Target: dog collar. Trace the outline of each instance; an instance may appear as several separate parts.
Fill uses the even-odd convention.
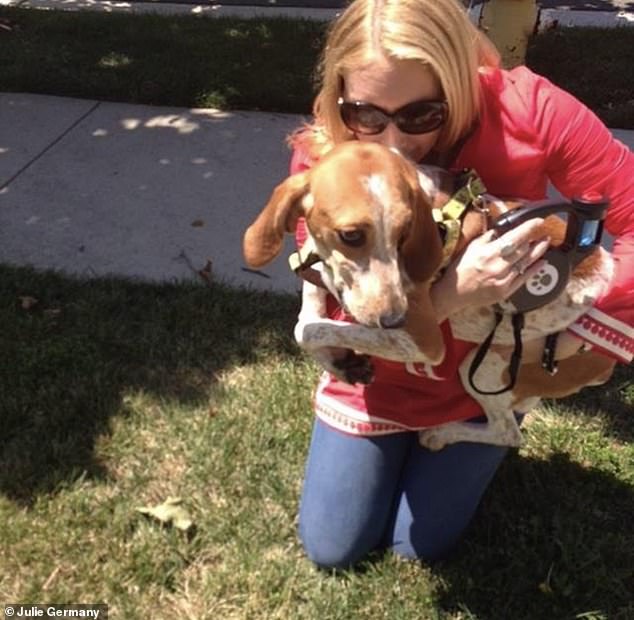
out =
[[[481,202],[482,196],[486,191],[485,185],[472,168],[463,172],[459,189],[455,193],[443,207],[432,209],[432,215],[437,225],[443,241],[443,257],[441,266],[442,270],[449,264],[459,240],[463,216],[471,205]]]
[[[321,288],[329,290],[324,283],[321,272],[312,266],[319,262],[323,262],[321,257],[317,253],[312,238],[309,237],[305,242],[301,248],[299,248],[288,257],[288,264],[292,271],[299,277]]]
[[[305,243],[288,257],[288,261],[290,269],[297,274],[303,270],[311,267],[322,259],[320,257],[315,251],[314,244],[310,238],[308,238]]]

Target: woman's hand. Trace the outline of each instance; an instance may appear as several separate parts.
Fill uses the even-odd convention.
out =
[[[467,307],[476,307],[489,305],[507,299],[541,268],[542,262],[535,262],[544,255],[549,246],[549,239],[542,236],[539,232],[544,219],[536,218],[527,221],[496,239],[494,231],[489,231],[471,241],[462,253],[451,262],[440,280],[434,284],[431,290],[432,300],[440,323],[456,312]]]

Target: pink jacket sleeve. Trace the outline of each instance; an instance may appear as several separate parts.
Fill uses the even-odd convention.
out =
[[[611,133],[593,113],[571,95],[557,88],[541,77],[535,93],[535,116],[544,151],[547,155],[546,173],[558,190],[568,198],[578,197],[587,199],[605,197],[610,203],[605,223],[606,230],[615,237],[612,252],[615,262],[615,276],[609,291],[599,300],[591,310],[570,327],[571,331],[608,355],[626,363],[631,362],[634,351],[634,155],[628,147],[614,138]]]
[[[290,174],[293,175],[304,171],[310,168],[313,163],[306,152],[301,146],[296,146],[293,151],[290,164]],[[301,248],[306,240],[307,234],[305,220],[300,217],[295,234],[296,243],[298,248]]]

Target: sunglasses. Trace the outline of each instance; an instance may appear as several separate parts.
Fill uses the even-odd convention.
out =
[[[337,101],[341,118],[346,127],[357,134],[368,135],[375,135],[383,132],[389,123],[393,122],[401,132],[409,134],[423,134],[436,130],[446,122],[448,113],[448,107],[446,101],[430,100],[420,100],[412,102],[390,113],[377,106],[361,101],[346,101],[341,97]]]

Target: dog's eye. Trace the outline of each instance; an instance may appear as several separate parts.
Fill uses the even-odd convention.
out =
[[[366,238],[365,232],[363,230],[355,229],[348,230],[339,230],[338,234],[342,242],[347,245],[353,247],[359,247],[365,244]]]

